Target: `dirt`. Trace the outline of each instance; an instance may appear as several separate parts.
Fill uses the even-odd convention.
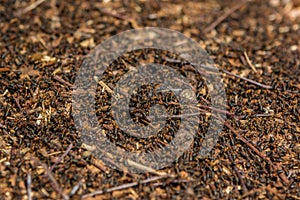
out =
[[[128,0],[112,2],[39,0],[37,1],[1,0],[0,9],[0,183],[0,199],[94,199],[133,199],[300,199],[300,25],[300,1],[294,0],[248,1],[171,1],[136,1]],[[207,158],[198,158],[195,153],[199,148],[199,142],[195,142],[190,150],[186,152],[169,167],[156,171],[139,174],[128,173],[125,166],[121,166],[122,170],[112,169],[91,152],[91,147],[83,143],[72,116],[72,94],[76,75],[86,55],[104,40],[123,31],[147,26],[160,27],[178,31],[198,42],[209,54],[222,74],[226,91],[227,99],[226,111],[227,117],[217,143]],[[116,128],[112,118],[102,124],[110,140],[121,146],[127,145],[123,134],[113,132]],[[126,148],[134,150],[137,141],[148,149],[153,148],[151,140],[139,141],[129,137],[129,144]],[[205,113],[203,118],[210,116],[209,96],[199,100]],[[108,112],[105,101],[98,103],[98,120]],[[165,129],[164,136],[170,141],[174,135],[171,130]],[[136,115],[135,120],[145,124],[149,123]],[[203,132],[198,132],[197,141],[203,140]],[[114,81],[108,78],[106,82],[111,88]],[[146,93],[152,88],[142,88],[139,92]],[[110,93],[106,91],[100,94],[106,96]],[[137,101],[138,97],[133,97],[132,103]],[[197,93],[202,94],[199,87]]]

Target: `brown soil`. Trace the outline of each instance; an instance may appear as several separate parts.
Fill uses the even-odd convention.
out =
[[[1,0],[0,7],[0,175],[0,199],[92,199],[88,194],[98,190],[97,199],[234,199],[242,198],[259,199],[300,199],[300,24],[300,2],[296,0],[275,0],[265,1],[257,0],[244,3],[236,0],[186,1],[134,1],[110,2],[39,0],[24,1],[18,0]],[[95,46],[111,36],[126,30],[147,26],[162,27],[179,31],[198,42],[210,55],[222,72],[226,88],[228,116],[218,142],[208,158],[200,159],[194,156],[195,147],[192,151],[187,152],[170,167],[157,172],[139,175],[111,169],[91,154],[90,148],[81,142],[80,135],[76,130],[71,112],[72,90],[76,75],[84,58]],[[107,130],[114,129],[113,125],[104,125]]]

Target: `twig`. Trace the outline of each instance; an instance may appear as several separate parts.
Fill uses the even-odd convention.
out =
[[[18,99],[12,95],[13,98],[16,104],[20,111],[24,110],[21,108],[23,107],[21,107]]]
[[[233,113],[226,110],[224,110],[220,109],[205,105],[201,104],[197,104],[197,106],[208,109],[214,110],[220,113],[226,114],[227,115],[233,118],[235,118],[240,119],[244,117],[245,116],[238,116]],[[197,107],[191,106],[189,107],[193,107],[196,108],[200,111],[203,111],[201,112],[206,114],[207,113],[212,114],[212,113],[204,109],[201,109]],[[206,100],[208,105],[209,104],[211,103]],[[205,100],[202,96],[201,98],[203,98]]]
[[[163,117],[167,117],[178,118],[183,118],[188,117],[199,116],[199,113],[189,113],[185,114],[173,115],[163,115]],[[206,112],[211,113],[209,111]]]
[[[129,165],[133,167],[141,170],[145,172],[150,172],[160,176],[166,175],[166,173],[164,172],[159,172],[152,168],[141,164],[133,161],[129,159],[126,160],[128,164]]]
[[[246,61],[244,56],[240,55],[239,57],[243,65],[247,65],[248,64],[247,61]]]
[[[250,60],[246,52],[244,52],[244,55],[248,64],[252,69],[253,71],[257,73],[257,71],[255,67]]]
[[[162,57],[162,58],[164,61],[176,64],[179,64],[184,66],[186,67],[182,67],[185,68],[187,72],[188,70],[192,71],[196,71],[195,70],[200,74],[204,76],[208,76],[208,73],[206,72],[210,71],[217,72],[215,68],[208,66],[204,65],[200,65],[201,69],[207,69],[203,71],[198,68],[199,64],[190,62],[187,60],[171,59],[173,58]],[[178,80],[181,82],[190,86],[189,84],[181,80],[176,78]],[[185,66],[186,65],[190,65],[194,67],[195,68],[189,68]],[[195,90],[194,87],[193,89]]]
[[[171,182],[172,183],[179,183],[177,184],[181,183],[185,183],[190,182],[190,180],[180,179],[178,180],[172,180],[169,182],[167,184]],[[167,183],[165,182],[157,182],[159,183],[154,183],[153,185],[154,187],[161,186]]]
[[[96,76],[94,76],[94,80],[104,89],[102,90],[105,90],[110,93],[113,93],[113,91],[107,84],[100,80],[99,82],[99,78]]]
[[[24,14],[34,9],[44,2],[45,1],[47,0],[37,0],[37,1],[33,3],[18,13],[20,15]]]
[[[272,89],[272,86],[262,84],[250,79],[242,77],[238,75],[232,73],[226,70],[222,69],[220,70],[227,74],[232,76],[243,80],[249,82],[253,84],[261,87],[267,89]]]
[[[242,188],[244,193],[248,192],[248,190],[245,184],[244,180],[239,171],[235,165],[235,163],[231,155],[230,156],[230,151],[228,155],[229,156],[229,160],[231,161],[233,169],[237,175],[242,185]]]
[[[0,72],[8,72],[12,69],[5,67],[4,68],[0,68]]]
[[[55,155],[63,153],[61,152],[63,151],[58,151],[56,152],[50,153],[45,156],[48,157]]]
[[[82,180],[80,180],[72,189],[69,195],[71,196],[75,195],[78,190],[79,190],[82,185]]]
[[[55,179],[50,171],[48,171],[46,172],[48,179],[49,177],[49,179],[54,190],[56,190],[56,192],[60,194],[65,200],[68,200],[69,198],[68,196],[64,194],[61,188],[58,183]],[[47,170],[47,166],[44,166],[44,169]]]
[[[57,160],[54,164],[50,167],[49,172],[53,172],[52,171],[56,166],[56,165],[60,163],[69,152],[73,146],[72,142],[68,147],[67,149],[62,156],[58,159]]]
[[[69,196],[68,196],[64,194],[62,189],[58,183],[53,176],[51,171],[49,171],[49,169],[47,165],[43,163],[38,159],[34,157],[32,157],[33,160],[44,168],[45,172],[45,174],[48,178],[52,187],[58,194],[62,196],[64,200],[69,200]]]
[[[108,92],[111,93],[113,93],[112,89],[108,86],[102,81],[97,82]]]
[[[232,117],[238,117],[236,116],[235,115],[235,114],[231,112],[229,112],[225,110],[223,110],[209,106],[204,105],[200,104],[197,104],[197,106],[200,106],[198,107],[209,109],[214,110],[220,113],[222,113],[228,115]]]
[[[221,117],[216,116],[219,120],[223,121],[225,126],[231,130],[235,135],[237,139],[241,140],[243,142],[258,155],[266,161],[277,173],[284,183],[284,184],[288,185],[289,183],[289,181],[287,177],[284,173],[282,169],[281,163],[280,165],[278,162],[276,166],[263,152],[261,152],[245,138],[241,135],[240,135],[239,131],[235,130],[229,123],[220,118]]]
[[[104,194],[106,191],[106,193],[110,193],[114,191],[126,189],[137,186],[140,184],[145,184],[169,177],[168,175],[165,175],[161,176],[157,176],[153,177],[137,182],[128,183],[118,186],[113,187],[105,190],[100,190],[92,192],[88,194],[82,195],[82,199],[95,196],[96,195]]]
[[[106,149],[97,148],[98,151],[100,151],[100,153],[104,156],[100,159],[103,160],[105,161],[103,162],[109,163],[109,164],[114,166],[119,169],[123,169],[121,170],[126,173],[128,172],[128,169],[120,162],[116,162],[110,157],[112,156],[108,154],[105,150]]]
[[[255,114],[253,115],[249,116],[251,117],[271,117],[275,115],[273,114]]]
[[[234,77],[238,78],[256,85],[267,89],[272,89],[272,86],[262,84],[250,79],[242,77],[238,75],[232,73],[224,69],[218,69],[221,71],[225,73]],[[179,63],[185,65],[185,64],[189,64],[195,67],[198,64],[190,63],[190,62],[173,59],[167,58],[163,58],[164,60],[168,62]],[[201,65],[201,67],[206,69],[207,71],[211,71],[218,72],[217,69],[213,68],[213,67]],[[200,71],[198,70],[197,72],[203,75],[207,75],[206,71]],[[176,80],[181,82],[185,84],[190,86],[189,84],[183,81],[176,78]],[[192,87],[193,91],[194,90],[196,89]],[[254,67],[255,71],[257,70]],[[249,0],[247,1],[251,1],[253,0]]]
[[[27,190],[28,200],[32,200],[32,192],[31,185],[32,181],[31,174],[32,173],[28,172],[27,177]]]
[[[57,75],[56,75],[52,77],[54,78],[54,79],[61,83],[66,85],[70,87],[74,87],[75,86],[71,83],[67,81],[66,81],[59,76]]]
[[[235,6],[228,10],[213,22],[211,25],[204,29],[204,33],[210,32],[212,30],[222,22],[236,11],[242,7],[242,6],[251,1],[252,0],[244,0],[239,3],[235,5]]]
[[[95,167],[101,171],[106,172],[104,173],[109,174],[109,170],[106,168],[108,167],[106,167],[101,164],[96,163],[96,159],[94,159],[96,158],[92,159],[91,164],[95,166]]]
[[[100,12],[101,13],[108,16],[115,18],[120,20],[129,21],[129,19],[125,17],[120,14],[116,13],[114,13],[105,9],[98,8],[98,9]]]

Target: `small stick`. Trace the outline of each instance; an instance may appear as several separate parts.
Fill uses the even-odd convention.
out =
[[[101,171],[106,172],[104,173],[109,174],[109,169],[108,169],[104,166],[101,164],[99,164],[95,162],[97,160],[95,159],[96,158],[92,159],[91,164],[95,166],[95,167]]]
[[[234,77],[236,77],[245,81],[249,82],[253,84],[261,87],[267,89],[272,89],[272,86],[262,84],[250,79],[242,77],[238,75],[232,73],[226,70],[222,69],[223,72]]]
[[[133,161],[129,159],[126,160],[126,161],[128,164],[129,165],[136,168],[146,172],[149,172],[162,176],[167,174],[164,172],[159,172],[152,168],[141,164]]]
[[[198,104],[199,107],[205,108],[217,111],[217,112],[225,114],[233,118],[235,118],[240,119],[244,117],[245,116],[238,116],[233,113],[226,110],[219,109],[212,107],[201,104]],[[205,111],[203,112],[208,113],[212,114],[212,113],[204,109],[197,108],[201,111]],[[208,103],[209,105],[209,102]],[[200,105],[202,106],[199,106]]]
[[[79,190],[82,185],[82,180],[80,180],[72,189],[69,195],[71,196],[75,195],[78,190]]]
[[[44,2],[45,1],[47,0],[37,0],[37,1],[33,3],[21,11],[20,10],[19,15],[24,14],[34,9]]]
[[[97,82],[108,92],[111,93],[113,93],[112,89],[108,86],[102,81]]]
[[[240,136],[239,131],[235,130],[231,125],[222,119],[220,117],[216,116],[219,120],[223,121],[225,126],[231,130],[235,135],[237,138],[243,142],[258,155],[262,158],[268,163],[272,166],[273,169],[277,172],[279,176],[282,180],[284,183],[284,184],[288,185],[289,183],[289,181],[285,174],[282,172],[282,168],[280,164],[279,163],[276,165],[262,152],[261,152],[245,138],[241,135]]]
[[[246,52],[244,52],[244,55],[248,64],[252,69],[253,71],[257,73],[257,71],[255,67],[250,60]]]
[[[113,90],[106,84],[102,81],[100,80],[99,82],[99,78],[96,76],[94,76],[94,80],[105,90],[110,93],[113,93]]]
[[[168,116],[170,115],[163,115],[163,117],[167,117],[178,118],[183,118],[188,117],[199,116],[200,113],[189,113],[185,114],[173,115]],[[210,113],[208,110],[207,113]]]
[[[8,72],[12,69],[5,67],[4,68],[0,68],[0,72]]]
[[[191,181],[189,180],[187,180],[181,179],[179,180],[172,180],[171,183],[186,183]],[[158,183],[154,183],[153,185],[154,187],[161,186],[167,183],[161,182]]]
[[[107,162],[112,165],[120,169],[122,169],[122,171],[127,173],[128,171],[126,167],[121,163],[115,162],[112,158],[111,160],[111,155],[107,154],[107,152],[106,151],[101,149],[102,148],[97,148],[97,150],[98,150],[103,154],[102,161],[103,159],[106,163]]]
[[[211,114],[211,112],[209,112],[209,111],[198,108],[197,108],[199,112],[199,113],[189,113],[185,114],[173,115],[163,115],[159,118],[156,118],[158,119],[154,122],[164,122],[165,118],[174,118],[179,119],[187,117],[199,116],[200,113],[204,114]],[[151,120],[154,118],[150,116],[150,117],[147,118]]]
[[[55,155],[63,153],[60,151],[56,151],[58,152],[55,152],[47,154],[47,158],[48,157]]]
[[[169,177],[168,175],[163,175],[161,176],[157,176],[146,179],[139,182],[136,182],[128,183],[118,186],[113,187],[106,190],[99,190],[92,192],[88,194],[82,195],[82,199],[95,196],[96,195],[104,194],[106,191],[106,193],[110,193],[114,191],[122,190],[137,186],[140,184],[145,184]]]
[[[50,171],[47,171],[47,176],[49,179],[54,190],[56,190],[56,192],[60,194],[65,200],[67,200],[70,198],[64,194],[61,187],[60,187],[58,183],[55,179]],[[44,169],[47,169],[47,166],[44,166]]]
[[[58,183],[53,176],[47,165],[43,163],[38,159],[34,157],[31,158],[37,163],[41,165],[44,169],[46,173],[45,175],[46,175],[49,180],[52,187],[58,194],[62,196],[64,200],[69,200],[69,196],[68,196],[64,194],[62,189]]]
[[[225,110],[218,109],[213,107],[200,104],[196,105],[199,106],[199,107],[209,109],[214,110],[220,113],[226,114],[232,117],[235,117],[235,114],[227,111]]]
[[[197,68],[195,68],[195,67],[199,66],[199,65],[195,63],[190,62],[185,60],[182,61],[182,60],[173,59],[165,57],[162,58],[162,59],[167,62],[168,62],[176,64],[180,64],[184,66],[185,65],[190,65],[194,67],[194,68],[189,68],[187,67],[186,66],[186,70],[196,71],[195,70],[200,74],[204,76],[206,76],[209,74],[205,72],[208,72],[209,70],[217,72],[216,71],[216,69],[209,66],[201,65],[200,66],[201,67],[205,69],[207,69],[207,71],[202,71]],[[183,83],[185,83],[184,81]]]
[[[235,163],[231,155],[230,156],[230,151],[228,155],[229,156],[229,160],[231,161],[233,169],[237,175],[242,185],[242,188],[244,193],[248,192],[248,190],[245,184],[244,180],[239,171],[235,165]]]
[[[200,96],[201,100],[202,100],[208,105],[211,103],[203,97],[201,96]]]
[[[52,77],[54,78],[54,79],[61,83],[66,85],[70,87],[74,87],[75,86],[71,83],[67,81],[66,81],[59,76],[57,75],[56,75]]]
[[[73,146],[72,142],[68,147],[67,149],[61,157],[50,167],[49,172],[53,172],[52,171],[56,166],[56,165],[60,163],[69,152]]]
[[[240,55],[239,57],[243,65],[247,65],[248,64],[246,60],[245,61],[245,57]]]
[[[13,98],[16,103],[16,104],[20,111],[22,111],[22,107],[21,107],[18,99],[12,95]]]
[[[101,13],[108,16],[115,18],[120,20],[129,21],[129,19],[125,17],[120,14],[116,13],[112,13],[112,12],[105,9],[102,9],[98,8],[98,9],[100,12]]]
[[[253,115],[249,116],[251,117],[270,117],[275,115],[273,114],[255,114]]]
[[[251,1],[253,0],[245,0],[241,2],[236,5],[227,11],[218,18],[216,18],[218,19],[211,24],[211,25],[204,29],[204,33],[210,32],[212,30],[222,22],[236,11],[242,7],[242,6]]]
[[[32,173],[28,172],[27,177],[27,190],[28,200],[32,200],[32,192],[31,185],[32,181],[31,174]]]
[[[192,87],[190,88],[194,91],[196,91],[196,88],[191,85],[188,83],[187,83],[184,81],[176,77],[175,76],[174,80],[182,83],[190,87]]]

